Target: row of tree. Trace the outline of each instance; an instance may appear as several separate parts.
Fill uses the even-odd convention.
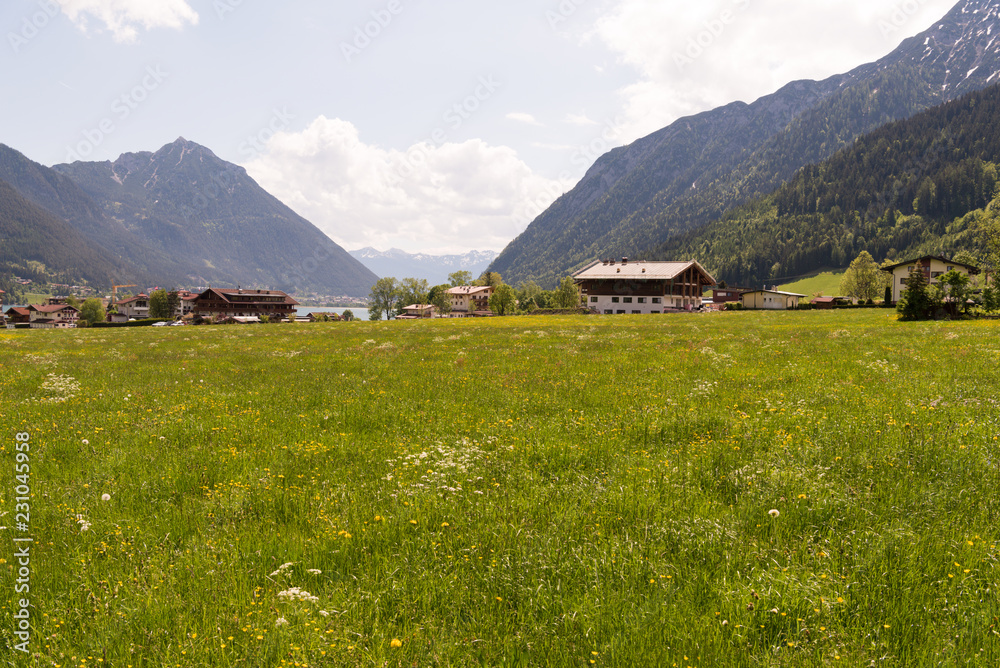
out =
[[[578,307],[580,303],[579,291],[571,276],[563,278],[557,290],[544,290],[533,281],[522,283],[517,289],[504,283],[499,273],[486,271],[474,282],[469,271],[458,271],[448,275],[449,283],[431,287],[426,279],[405,278],[400,280],[393,277],[382,278],[372,287],[369,302],[369,320],[376,321],[401,315],[408,305],[433,305],[439,314],[451,314],[452,307],[449,289],[465,286],[489,286],[494,289],[488,305],[491,312],[498,316],[526,313],[539,309],[568,309]]]

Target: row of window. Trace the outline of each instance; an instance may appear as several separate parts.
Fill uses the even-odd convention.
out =
[[[611,299],[612,303],[619,304],[617,303],[632,304],[633,302],[633,297],[612,297]],[[635,303],[642,304],[647,304],[647,298],[643,297],[635,298]],[[654,297],[650,299],[652,304],[662,304],[662,298]],[[591,296],[591,303],[598,303],[599,297],[595,296]]]
[[[626,310],[619,310],[605,309],[603,313],[607,315],[622,314],[627,314]],[[639,315],[644,313],[640,310],[632,310],[630,314]],[[661,314],[661,311],[651,311],[650,314]]]

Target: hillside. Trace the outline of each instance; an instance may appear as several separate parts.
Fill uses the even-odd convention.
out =
[[[772,191],[803,166],[824,159],[865,133],[994,82],[1000,70],[1000,5],[994,0],[961,0],[939,24],[905,42],[883,59],[821,82],[797,81],[751,104],[737,103],[678,121],[667,128],[602,156],[575,189],[560,198],[502,252],[490,268],[514,283],[531,278],[547,285],[596,257],[626,255],[649,258],[668,237],[691,230],[716,219],[732,207]]]
[[[658,257],[696,257],[717,276],[731,282],[754,283],[804,274],[819,267],[844,267],[864,249],[878,259],[902,259],[923,252],[949,254],[959,250],[975,250],[979,216],[972,215],[990,205],[1000,183],[1000,128],[1000,87],[995,86],[876,130],[821,164],[806,167],[776,192],[752,201],[703,228],[671,239],[657,250]]]
[[[10,184],[0,179],[0,266],[7,272],[37,281],[75,284],[86,283],[107,286],[117,281],[125,268],[109,260],[105,251],[97,247],[64,221],[26,199]]]
[[[203,285],[210,281],[282,289],[292,292],[313,291],[319,294],[365,296],[378,278],[319,230],[261,188],[241,167],[219,159],[209,149],[181,138],[156,152],[123,154],[116,162],[59,164],[52,169],[72,179],[102,210],[113,226],[121,226],[153,250],[186,261],[189,279]]]
[[[67,223],[99,250],[107,260],[127,270],[122,274],[131,282],[185,282],[191,269],[182,258],[171,258],[169,254],[155,250],[117,221],[105,215],[101,207],[67,176],[33,161],[14,149],[0,144],[0,178],[8,182],[26,199]]]

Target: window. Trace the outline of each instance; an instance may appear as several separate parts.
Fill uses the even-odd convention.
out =
[[[662,299],[657,297],[653,297],[655,298],[652,298],[652,303],[655,304],[662,304]]]
[[[618,297],[612,297],[612,303],[614,303],[616,304],[620,302],[620,298]]]
[[[624,298],[623,299],[623,303],[629,304],[633,303],[633,298],[631,297],[626,297]]]
[[[642,297],[641,297],[637,299],[637,303],[641,304],[645,304],[646,302],[646,298]]]
[[[639,310],[632,310],[632,314],[640,314],[643,313]]]
[[[954,267],[950,266],[946,267],[946,269],[949,272],[954,270]]]
[[[610,309],[606,309],[604,312],[604,314],[608,315],[612,315],[613,313],[614,312]]]
[[[598,301],[598,297],[595,296],[590,298],[591,303],[597,303]]]
[[[619,310],[618,309],[617,314],[624,314],[627,312],[624,310]]]
[[[943,275],[944,272],[932,272],[931,277],[933,278],[937,278]]]

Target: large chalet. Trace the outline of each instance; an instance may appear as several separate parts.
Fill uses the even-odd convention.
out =
[[[299,303],[286,293],[279,291],[210,288],[197,296],[194,302],[194,316],[203,318],[212,317],[250,318],[267,316],[269,320],[295,318],[296,308]]]
[[[659,314],[674,310],[680,311],[696,309],[702,307],[704,290],[717,284],[714,278],[697,262],[657,262],[631,261],[624,257],[621,262],[613,261],[597,261],[572,276],[580,289],[586,306],[595,311],[606,314]]]

